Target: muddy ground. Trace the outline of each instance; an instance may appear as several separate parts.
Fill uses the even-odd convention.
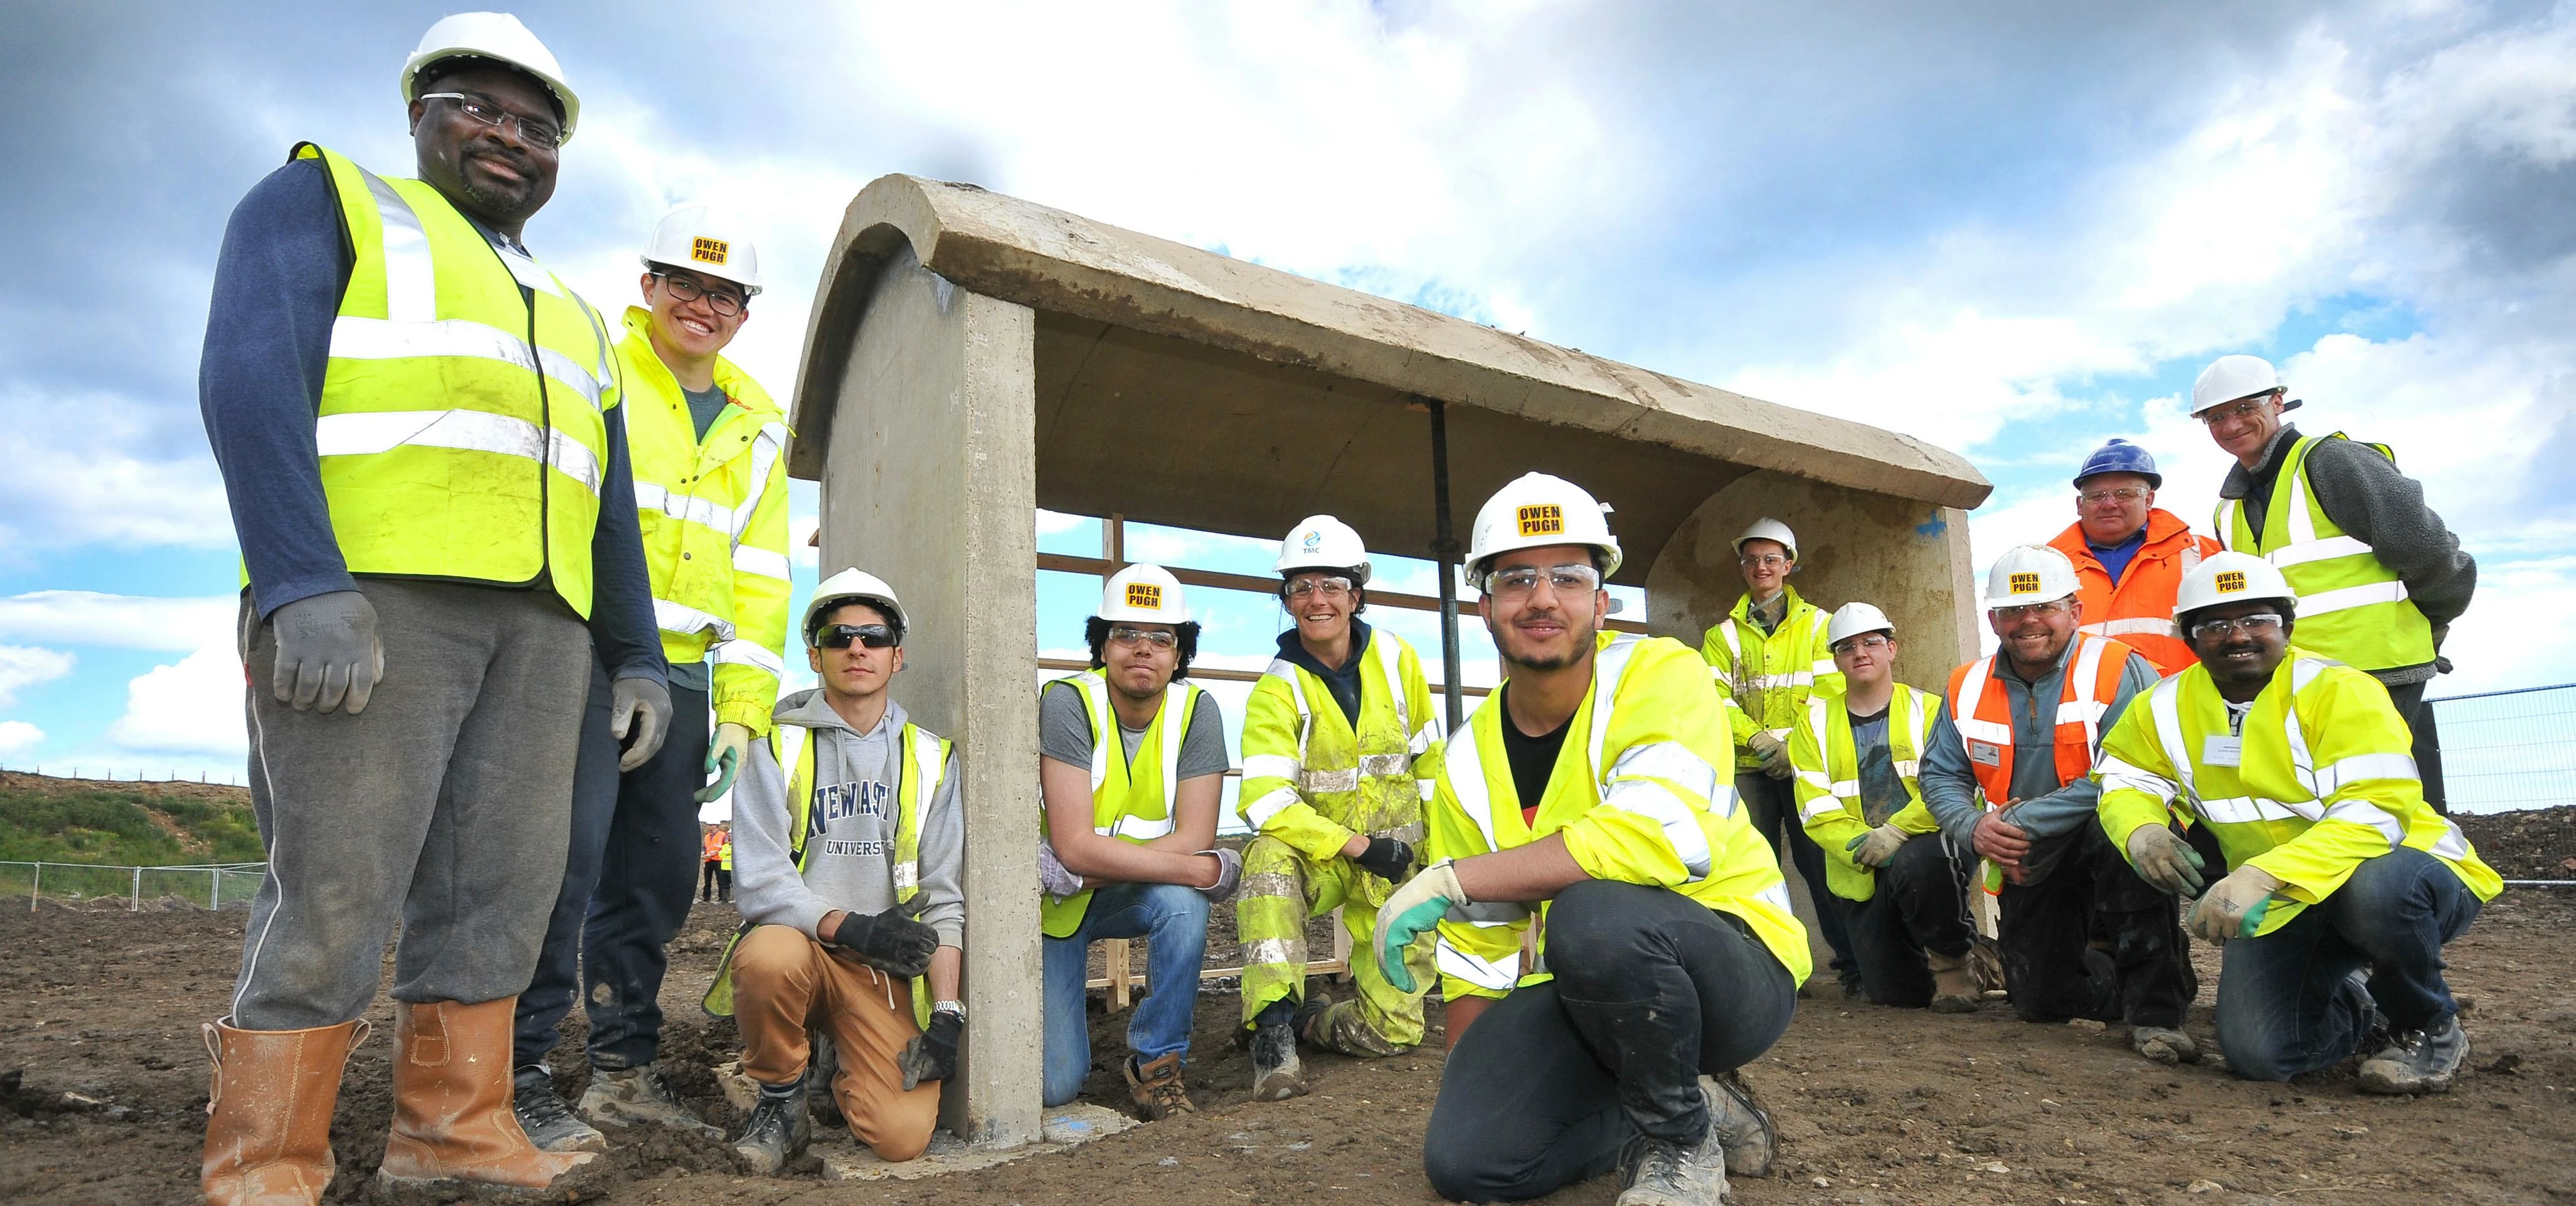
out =
[[[2159,1068],[2132,1057],[2118,1033],[2018,1023],[2001,1002],[1963,1019],[1809,998],[1783,1042],[1747,1075],[1779,1117],[1784,1141],[1779,1175],[1736,1184],[1736,1202],[1761,1203],[2576,1202],[2576,906],[2576,889],[2522,889],[2498,898],[2450,952],[2455,987],[2469,1004],[2473,1073],[2450,1095],[2409,1102],[2357,1096],[2348,1067],[2288,1086],[2244,1083],[2203,1067]],[[207,1083],[198,1023],[221,1014],[236,962],[244,915],[148,905],[140,914],[103,906],[0,913],[0,1203],[192,1202]],[[820,1181],[814,1159],[781,1180],[741,1176],[722,1146],[669,1135],[619,1141],[606,1201],[621,1203],[912,1203],[954,1206],[1436,1201],[1420,1173],[1419,1144],[1443,1061],[1435,1049],[1380,1063],[1310,1055],[1315,1094],[1283,1105],[1248,1101],[1249,1059],[1232,1045],[1236,999],[1223,983],[1202,997],[1191,1079],[1200,1114],[987,1170],[894,1185]],[[708,1069],[736,1051],[730,1023],[711,1022],[695,1006],[733,913],[705,907],[675,947],[665,1062],[679,1089],[716,1122],[736,1124]],[[353,1057],[333,1132],[341,1173],[332,1200],[361,1201],[385,1139],[391,1007],[379,1001],[376,1036]],[[2570,817],[2472,818],[2472,835],[2526,875],[2575,856]],[[1095,1014],[1094,1100],[1125,1106],[1115,1067],[1126,1017]],[[2211,1051],[2215,952],[2199,951],[2204,990],[2188,1028]],[[581,1088],[577,1016],[558,1066],[568,1096]],[[1615,1190],[1606,1180],[1558,1194],[1552,1202],[1607,1204]],[[1211,963],[1230,961],[1230,935],[1211,941]]]

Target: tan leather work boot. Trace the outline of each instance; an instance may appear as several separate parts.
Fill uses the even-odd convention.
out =
[[[202,1032],[213,1063],[200,1187],[211,1206],[314,1206],[336,1173],[328,1131],[347,1057],[369,1032],[363,1020],[316,1028],[284,1031],[252,1031],[233,1028],[229,1018],[202,1025]]]
[[[397,1003],[397,1044],[392,1076],[395,1112],[378,1181],[387,1190],[449,1182],[485,1189],[565,1192],[558,1179],[592,1161],[594,1152],[543,1152],[530,1142],[512,1110],[511,1044],[515,997],[472,1005],[453,1002]]]
[[[1926,952],[1927,966],[1934,978],[1933,996],[1929,1004],[1932,1012],[1952,1014],[1972,1013],[1978,1008],[1981,995],[1967,956]]]
[[[1122,1066],[1131,1091],[1131,1096],[1146,1121],[1159,1121],[1169,1117],[1196,1112],[1181,1081],[1182,1054],[1173,1052],[1151,1062],[1144,1062],[1136,1055],[1131,1055]]]

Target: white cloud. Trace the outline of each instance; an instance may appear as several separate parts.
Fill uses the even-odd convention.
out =
[[[71,671],[77,659],[71,653],[50,649],[0,645],[0,708],[12,707],[16,704],[15,691],[63,677]]]
[[[0,721],[0,755],[12,755],[31,750],[44,741],[45,732],[27,721]]]
[[[229,640],[200,648],[175,664],[158,666],[129,682],[126,712],[108,728],[109,741],[128,752],[242,757],[248,751],[244,723],[242,666]]]
[[[70,644],[153,650],[188,651],[231,638],[239,607],[238,596],[157,598],[70,590],[43,590],[0,599],[0,637]]]
[[[0,413],[9,414],[14,448],[11,472],[0,476],[0,549],[14,550],[1,559],[16,560],[32,550],[89,545],[223,547],[232,541],[232,528],[219,477],[199,435],[173,422],[180,411],[103,391],[43,396],[19,385],[0,397]]]

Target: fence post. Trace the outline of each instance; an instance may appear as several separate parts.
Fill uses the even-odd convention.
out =
[[[210,911],[219,911],[220,905],[220,878],[222,873],[221,866],[210,869]]]
[[[129,911],[139,911],[139,899],[141,879],[143,872],[143,868],[139,866],[133,868],[133,885]]]
[[[30,909],[31,914],[37,911],[37,904],[40,891],[42,862],[36,862],[34,866],[34,872],[31,884]]]

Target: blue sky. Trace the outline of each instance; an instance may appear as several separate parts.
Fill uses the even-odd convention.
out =
[[[2576,7],[2445,2],[2183,6],[1587,4],[1507,0],[1497,3],[1035,4],[678,6],[535,3],[517,11],[559,56],[585,104],[555,202],[528,229],[537,254],[611,311],[632,299],[635,251],[658,214],[683,202],[728,204],[752,223],[770,279],[735,358],[785,396],[826,242],[850,196],[887,171],[951,178],[1779,402],[1898,428],[1967,454],[1998,486],[1972,523],[1979,566],[2008,544],[2046,538],[2070,519],[2069,468],[2108,435],[2141,440],[2165,463],[2163,504],[2201,525],[2226,462],[2181,410],[2190,379],[2215,354],[2255,350],[2284,366],[2309,427],[2389,442],[2482,563],[2482,586],[2436,694],[2576,680],[2576,653],[2531,637],[2576,619],[2576,212]],[[390,173],[410,170],[394,73],[438,5],[290,6],[43,2],[14,7],[0,60],[14,271],[0,282],[0,412],[19,454],[0,486],[0,764],[239,775],[241,673],[229,650],[236,567],[223,496],[196,417],[194,375],[214,257],[232,201],[308,137]],[[1281,618],[1262,600],[1203,593],[1212,661],[1258,665]],[[1130,552],[1258,573],[1267,560],[1255,542],[1141,531]],[[1041,645],[1077,645],[1087,586],[1042,582]],[[1089,522],[1042,517],[1046,547],[1096,551]],[[1386,560],[1390,580],[1428,592],[1428,567]],[[1430,647],[1429,624],[1390,614],[1389,625]],[[811,527],[813,487],[799,486],[799,537]]]

